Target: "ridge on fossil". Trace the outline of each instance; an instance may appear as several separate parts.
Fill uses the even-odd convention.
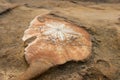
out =
[[[68,40],[78,37],[82,36],[81,35],[81,34],[76,32],[69,28],[68,29],[66,25],[59,22],[52,22],[45,24],[45,26],[41,28],[41,31],[43,31],[42,34],[48,36],[50,36],[48,37],[55,41],[57,38],[59,41],[63,41]]]

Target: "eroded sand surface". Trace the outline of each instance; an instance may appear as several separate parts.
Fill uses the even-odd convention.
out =
[[[50,13],[54,16],[60,17],[70,21],[86,29],[91,35],[92,40],[93,44],[92,56],[87,60],[82,62],[69,62],[63,65],[57,66],[52,68],[40,76],[32,80],[120,80],[120,27],[120,4],[118,3],[114,4],[108,3],[99,3],[85,2],[87,3],[77,1],[69,0],[47,0],[43,1],[37,0],[39,1],[27,0],[11,0],[3,1],[5,0],[0,0],[0,80],[9,80],[15,77],[27,69],[28,65],[25,60],[24,57],[24,44],[22,40],[21,39],[23,35],[24,30],[28,27],[30,21],[37,15],[41,15],[45,14]]]

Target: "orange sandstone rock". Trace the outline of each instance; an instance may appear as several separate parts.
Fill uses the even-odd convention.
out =
[[[51,67],[57,65],[67,63],[65,62],[73,60],[76,61],[83,60],[89,57],[91,53],[91,49],[92,45],[91,41],[90,36],[83,28],[81,28],[78,26],[69,22],[56,18],[49,15],[46,15],[42,16],[38,16],[33,19],[30,24],[29,28],[24,32],[23,41],[25,41],[30,38],[35,36],[37,38],[29,44],[28,45],[25,49],[25,57],[27,61],[30,65],[30,66],[26,72],[22,74],[19,80],[28,80],[37,75],[42,73]]]

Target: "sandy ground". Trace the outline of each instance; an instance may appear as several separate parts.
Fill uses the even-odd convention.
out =
[[[24,55],[24,44],[22,40],[21,39],[23,35],[24,30],[28,27],[29,23],[35,16],[40,15],[48,14],[49,13],[54,16],[68,20],[86,29],[91,35],[92,43],[93,41],[92,55],[89,59],[84,61],[74,62],[72,61],[62,65],[54,67],[50,69],[43,74],[39,76],[32,80],[120,80],[120,3],[101,3],[85,2],[81,2],[77,0],[73,1],[74,0],[43,0],[45,1],[39,0],[35,1],[31,0],[0,0],[0,80],[10,80],[10,79],[15,77],[23,72],[27,69],[28,65],[25,60]]]

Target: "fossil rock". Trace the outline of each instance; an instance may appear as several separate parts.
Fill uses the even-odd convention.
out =
[[[30,66],[26,72],[24,74],[23,72],[22,78],[18,78],[21,80],[27,80],[37,75],[42,73],[51,67],[56,65],[65,63],[65,62],[73,60],[76,61],[83,60],[89,57],[91,52],[91,48],[92,44],[91,43],[90,36],[85,30],[81,28],[76,25],[69,22],[67,22],[61,19],[58,19],[49,15],[45,15],[41,17],[39,16],[35,17],[31,22],[29,28],[26,30],[22,39],[24,41],[26,41],[31,38],[35,36],[36,38],[28,44],[28,45],[25,49],[25,57],[27,61],[30,65]]]
[[[30,38],[34,36],[36,36],[36,39],[29,44],[25,49],[25,55],[28,62],[29,63],[30,63],[35,60],[44,60],[48,61],[53,64],[55,65],[58,64],[62,64],[66,62],[66,61],[75,60],[75,61],[82,60],[86,58],[90,55],[91,49],[91,43],[89,34],[83,29],[77,26],[67,22],[57,19],[53,18],[49,16],[44,16],[39,19],[41,17],[37,16],[30,24],[29,28],[26,30],[22,39],[25,41]]]

